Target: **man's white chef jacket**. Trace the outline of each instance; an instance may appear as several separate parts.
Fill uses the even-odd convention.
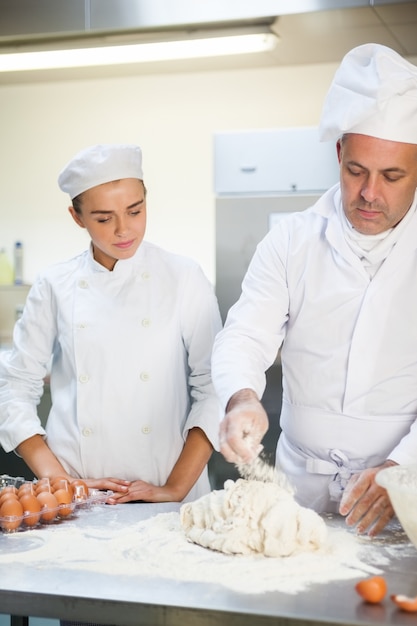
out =
[[[7,452],[13,450],[24,440],[36,434],[46,435],[36,414],[49,364],[52,406],[46,425],[47,443],[70,474],[87,478],[116,477],[131,480],[140,479],[162,486],[180,455],[188,430],[200,426],[214,446],[218,447],[218,402],[211,382],[210,361],[213,340],[221,325],[217,303],[212,286],[194,261],[165,251],[144,241],[133,258],[117,262],[112,272],[94,261],[90,251],[46,270],[31,288],[22,317],[16,325],[14,333],[14,350],[6,354],[0,365],[0,443]],[[192,499],[210,490],[206,470],[187,498]]]
[[[277,462],[293,482],[300,502],[319,510],[336,510],[334,502],[340,499],[341,492],[353,471],[379,465],[388,458],[400,463],[415,463],[417,457],[417,212],[372,280],[359,259],[347,245],[335,207],[341,201],[339,185],[335,185],[311,208],[280,220],[259,245],[243,282],[241,299],[230,310],[225,326],[216,339],[212,362],[213,381],[224,408],[231,396],[240,389],[251,388],[261,397],[265,387],[265,371],[273,362],[282,343],[283,401],[280,424],[282,430],[277,449]]]

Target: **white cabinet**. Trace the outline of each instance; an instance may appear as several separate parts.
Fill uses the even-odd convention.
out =
[[[235,131],[214,133],[214,170],[216,195],[233,194],[262,194],[303,192],[301,193],[322,192],[338,182],[339,172],[335,142],[319,142],[318,129],[314,127],[246,131]]]

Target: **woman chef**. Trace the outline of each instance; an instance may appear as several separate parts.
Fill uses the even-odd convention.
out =
[[[218,402],[213,391],[210,373],[210,359],[213,340],[221,325],[217,302],[211,285],[195,262],[165,251],[143,240],[146,226],[146,192],[143,181],[141,149],[135,145],[95,145],[77,154],[59,175],[59,187],[73,199],[69,210],[75,222],[87,231],[91,239],[89,250],[71,260],[57,264],[43,272],[31,288],[22,317],[15,326],[13,347],[0,364],[0,443],[6,451],[17,450],[37,477],[60,475],[84,478],[90,487],[114,490],[112,503],[139,500],[156,502],[194,499],[210,490],[206,465],[218,436]],[[52,404],[45,432],[36,413],[49,363]]]
[[[265,373],[282,344],[283,402],[280,423],[282,431],[277,448],[277,463],[294,484],[298,501],[319,511],[338,511],[361,532],[378,533],[394,514],[386,493],[373,481],[378,470],[390,464],[415,462],[417,455],[417,199],[417,68],[385,46],[366,44],[347,53],[332,83],[325,104],[320,128],[322,140],[336,139],[341,181],[328,191],[309,209],[282,219],[259,245],[244,280],[241,297],[229,313],[225,326],[216,339],[212,364],[213,381],[226,412],[220,431],[221,451],[230,462],[249,461],[260,452],[262,438],[269,424],[260,402],[265,383]]]

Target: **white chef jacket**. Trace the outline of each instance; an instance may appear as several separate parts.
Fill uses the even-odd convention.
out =
[[[335,510],[343,488],[353,472],[379,465],[388,458],[400,463],[414,463],[417,458],[417,220],[416,212],[372,280],[360,260],[346,243],[336,209],[341,200],[340,188],[337,184],[307,210],[281,219],[258,246],[242,285],[242,296],[229,312],[224,328],[215,341],[212,362],[213,381],[223,407],[234,393],[243,388],[251,388],[261,397],[265,387],[265,371],[273,362],[282,343],[283,397],[280,424],[282,430],[277,447],[277,463],[293,482],[299,502],[318,510]]]
[[[143,241],[134,257],[127,260],[119,260],[111,272],[96,262],[89,250],[69,261],[57,264],[42,273],[30,290],[22,317],[14,328],[14,348],[0,361],[0,443],[7,452],[13,450],[24,440],[36,434],[46,435],[48,445],[71,475],[90,478],[115,477],[130,480],[140,479],[162,486],[180,455],[188,429],[200,427],[217,449],[219,405],[211,382],[210,363],[212,343],[221,325],[217,302],[212,286],[194,261],[165,251]],[[52,406],[44,432],[36,413],[49,363],[51,364],[50,379]],[[210,490],[206,469],[186,499],[197,498]]]

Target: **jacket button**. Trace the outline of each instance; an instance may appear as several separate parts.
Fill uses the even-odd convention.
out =
[[[86,427],[87,428],[83,428],[82,431],[83,436],[88,437],[92,434],[92,430],[91,429]]]
[[[143,281],[144,280],[148,280],[150,277],[150,273],[148,271],[144,271],[141,276],[142,276]]]
[[[79,380],[81,383],[85,383],[89,381],[89,376],[85,374],[83,374],[79,376]]]
[[[148,425],[144,425],[142,428],[142,433],[145,434],[150,434],[151,430],[152,430],[150,426]]]
[[[84,289],[88,288],[88,282],[85,280],[80,280],[78,284],[80,288]]]
[[[149,327],[151,324],[151,320],[147,318],[143,318],[145,319],[142,319],[141,323],[143,327]]]
[[[140,377],[140,378],[143,382],[147,382],[150,378],[150,374],[148,372],[144,371],[145,372],[141,372]]]

